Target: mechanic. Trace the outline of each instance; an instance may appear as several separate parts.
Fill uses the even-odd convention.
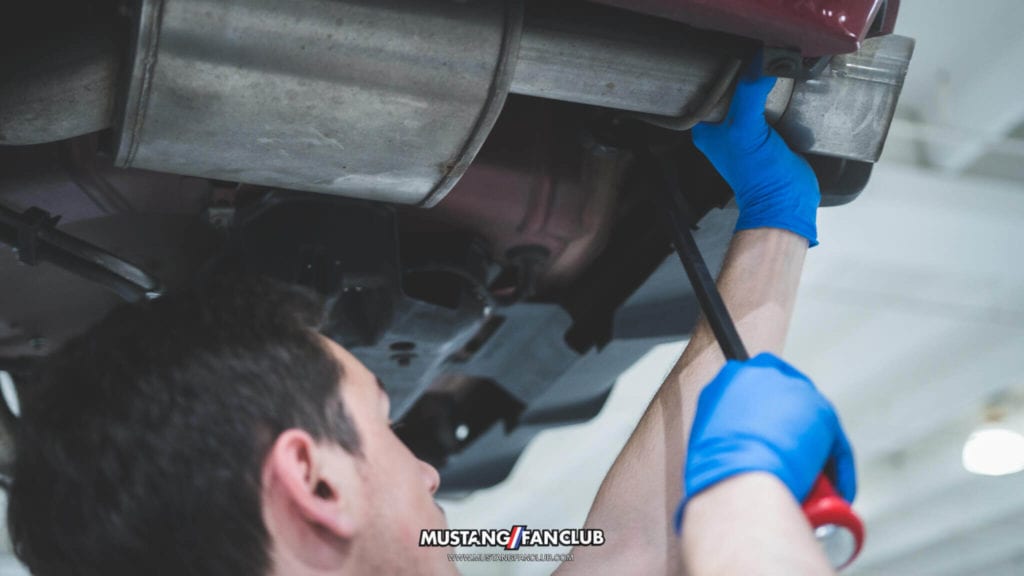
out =
[[[455,574],[446,549],[418,547],[420,529],[445,528],[445,517],[432,498],[439,485],[438,471],[416,458],[392,432],[384,386],[353,355],[317,332],[323,307],[308,293],[262,281],[239,284],[218,282],[115,311],[87,333],[72,340],[48,361],[38,387],[25,393],[14,477],[9,497],[9,526],[16,553],[36,575],[181,575]],[[558,567],[557,574],[677,574],[706,575],[832,573],[798,506],[828,459],[834,461],[838,491],[851,501],[855,492],[852,456],[834,411],[807,378],[777,358],[788,328],[805,253],[816,241],[815,213],[820,199],[815,174],[766,123],[763,110],[773,79],[741,78],[725,122],[695,127],[693,138],[735,191],[740,217],[718,282],[749,350],[765,352],[746,363],[727,363],[703,320],[604,480],[585,525],[605,530],[605,546],[575,550],[575,560]],[[682,537],[677,535],[676,508],[681,512]]]

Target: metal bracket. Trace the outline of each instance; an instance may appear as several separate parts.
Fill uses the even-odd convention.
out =
[[[832,57],[824,56],[813,58],[804,58],[798,49],[764,46],[763,51],[763,63],[762,74],[799,80],[806,80],[818,77],[827,67]]]
[[[17,240],[15,248],[19,261],[27,265],[35,266],[39,263],[38,246],[39,234],[41,230],[53,228],[60,221],[60,216],[53,217],[46,211],[36,207],[31,207],[23,213],[15,223],[17,230]]]

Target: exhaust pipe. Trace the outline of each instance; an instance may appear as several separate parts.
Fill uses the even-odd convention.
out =
[[[65,102],[50,97],[29,111],[25,87],[9,84],[0,90],[0,144],[24,144],[65,138],[115,124],[117,165],[427,207],[439,203],[474,159],[510,92],[675,119],[697,112],[705,120],[721,119],[731,98],[721,81],[746,43],[741,39],[699,31],[681,24],[581,2],[523,4],[523,0],[477,0],[466,3],[436,0],[141,0],[129,62],[119,95],[122,104],[110,115],[116,59],[109,51],[85,73],[51,80],[62,92],[84,95]],[[805,81],[780,80],[769,98],[769,117],[797,151],[871,162],[879,158],[914,47],[911,39],[892,35],[865,40],[859,52],[835,57],[819,77]]]

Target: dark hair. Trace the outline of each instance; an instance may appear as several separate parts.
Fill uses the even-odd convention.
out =
[[[24,399],[8,513],[9,528],[17,555],[36,575],[260,575],[270,569],[269,536],[262,514],[261,475],[263,461],[278,434],[290,428],[302,428],[319,440],[332,439],[350,452],[359,454],[359,440],[338,391],[341,367],[316,334],[323,308],[317,297],[265,281],[222,282],[167,296],[148,303],[118,308],[87,333],[72,340],[49,360],[37,389]]]

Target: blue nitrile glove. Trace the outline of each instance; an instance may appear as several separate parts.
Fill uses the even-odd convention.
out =
[[[773,354],[763,353],[746,362],[730,361],[701,393],[689,443],[684,472],[684,497],[676,516],[676,529],[679,530],[683,508],[688,500],[716,483],[738,474],[758,471],[772,473],[785,484],[798,502],[803,502],[830,458],[834,465],[836,491],[846,500],[852,502],[856,493],[855,465],[850,445],[832,406],[807,377]]]
[[[819,185],[815,174],[805,159],[791,150],[779,134],[767,124],[764,114],[767,96],[775,84],[775,77],[759,77],[759,57],[739,78],[727,117],[719,124],[701,123],[692,129],[693,141],[715,167],[734,191],[739,211],[736,231],[765,227],[785,229],[804,237],[812,247],[817,245],[816,211],[820,203]]]

